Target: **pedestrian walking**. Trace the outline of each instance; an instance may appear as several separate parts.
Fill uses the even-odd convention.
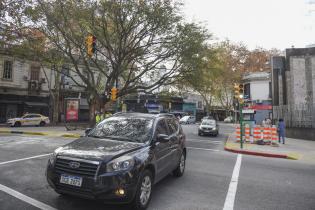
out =
[[[281,139],[282,139],[282,143],[285,144],[285,124],[283,119],[279,119],[278,127],[279,139],[279,143],[281,143]]]
[[[267,119],[265,118],[262,122],[262,127],[267,127]]]
[[[266,119],[266,125],[269,127],[273,126],[272,125],[271,119],[267,118],[269,119]]]
[[[99,112],[96,112],[95,121],[96,125],[100,123],[101,121],[101,117]]]

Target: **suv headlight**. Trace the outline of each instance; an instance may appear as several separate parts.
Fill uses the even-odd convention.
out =
[[[58,152],[63,148],[61,147],[58,148],[50,155],[49,160],[50,164],[53,165],[55,164],[53,163],[55,163]]]
[[[54,165],[54,164],[56,160],[57,154],[58,153],[54,152],[50,155],[49,159],[49,163],[52,165]]]
[[[127,170],[133,167],[135,162],[133,157],[129,156],[123,156],[109,162],[106,166],[106,170],[107,172],[111,172]]]

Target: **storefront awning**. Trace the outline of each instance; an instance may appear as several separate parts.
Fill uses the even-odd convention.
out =
[[[26,106],[31,106],[31,107],[35,106],[42,107],[48,107],[48,104],[40,102],[24,102],[24,104],[28,105]]]

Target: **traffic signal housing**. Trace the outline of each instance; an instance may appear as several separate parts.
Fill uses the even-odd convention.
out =
[[[243,95],[244,89],[244,85],[242,84],[234,84],[234,97],[241,103],[243,103],[244,100],[243,99],[244,93]]]
[[[112,101],[116,101],[117,99],[117,95],[118,89],[114,87],[111,89],[111,99]]]
[[[92,35],[88,35],[86,39],[86,41],[87,53],[89,57],[92,57],[96,50],[96,37]]]

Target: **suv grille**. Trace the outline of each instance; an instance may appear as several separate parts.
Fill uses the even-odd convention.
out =
[[[98,166],[97,164],[84,162],[79,160],[74,160],[58,158],[56,159],[55,168],[56,172],[61,174],[65,173],[68,174],[79,175],[89,177],[93,177],[97,174],[96,173]],[[71,168],[70,165],[71,162],[75,162],[80,164],[81,165],[77,168]]]

